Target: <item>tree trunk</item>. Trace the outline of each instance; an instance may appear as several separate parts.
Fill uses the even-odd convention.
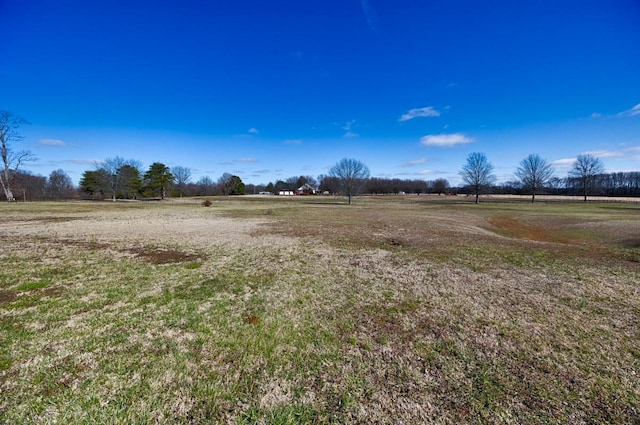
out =
[[[2,187],[4,191],[6,198],[7,201],[10,202],[14,201],[15,199],[12,192],[9,181],[9,177],[8,175],[9,173],[5,167],[4,176],[0,178],[0,182],[2,183]]]
[[[478,204],[479,202],[479,193],[476,193],[475,196],[475,204]]]
[[[532,199],[531,202],[534,203],[535,201],[535,191],[532,195]]]
[[[8,202],[12,202],[16,200],[15,199],[11,190],[7,185],[6,187],[3,183],[3,188],[5,193],[6,199]]]
[[[348,205],[351,205],[351,198],[352,196],[349,192],[348,197]]]

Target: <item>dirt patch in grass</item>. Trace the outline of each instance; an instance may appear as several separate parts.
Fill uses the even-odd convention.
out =
[[[127,251],[136,257],[144,259],[152,264],[164,264],[180,262],[191,262],[200,259],[198,255],[171,249],[164,249],[145,247],[129,248]]]
[[[149,246],[123,247],[118,245],[116,241],[110,243],[72,239],[63,239],[43,238],[43,242],[50,243],[48,244],[75,248],[79,248],[90,251],[110,251],[134,257],[143,259],[152,264],[164,264],[182,262],[194,262],[202,257],[199,255],[186,252],[180,250],[153,246]]]
[[[0,305],[12,302],[18,296],[13,292],[12,292],[0,290]]]
[[[174,249],[147,246],[129,247],[119,247],[115,242],[110,244],[92,241],[78,240],[70,240],[66,239],[52,242],[74,247],[79,247],[83,249],[92,251],[107,250],[115,251],[125,255],[143,259],[152,264],[165,264],[181,262],[194,262],[202,258],[199,255]]]

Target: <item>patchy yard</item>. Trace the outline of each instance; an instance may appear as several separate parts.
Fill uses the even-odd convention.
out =
[[[640,207],[630,204],[534,204],[488,203],[477,205],[424,197],[360,198],[350,207],[330,198],[281,199],[221,198],[205,209],[198,200],[158,203],[48,203],[0,204],[0,423],[525,423],[640,423]]]

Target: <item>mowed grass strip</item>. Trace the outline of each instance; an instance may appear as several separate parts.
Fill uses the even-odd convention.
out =
[[[334,199],[312,197],[298,200],[223,198],[207,209],[198,200],[152,204],[82,203],[1,205],[0,228],[5,243],[0,256],[0,423],[448,423],[632,423],[640,420],[640,326],[638,209],[632,205],[513,204],[441,202],[426,197],[358,198],[351,208]]]

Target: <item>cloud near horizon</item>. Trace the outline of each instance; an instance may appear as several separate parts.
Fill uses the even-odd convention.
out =
[[[416,108],[412,109],[407,112],[400,117],[398,121],[401,122],[423,117],[438,117],[442,114],[431,106],[426,106],[428,107]]]
[[[408,168],[423,164],[428,162],[430,160],[427,158],[418,158],[420,159],[411,160],[403,162],[400,166],[403,168]]]
[[[239,158],[234,161],[236,163],[256,163],[259,161],[255,158]]]
[[[420,176],[429,176],[434,174],[435,172],[434,170],[426,169],[419,171],[416,174]]]
[[[40,139],[38,142],[39,145],[48,146],[58,147],[62,147],[66,146],[66,144],[63,140],[55,139]]]
[[[472,143],[473,139],[460,133],[451,133],[453,134],[448,134],[428,135],[421,138],[421,144],[427,146],[447,147],[451,147],[456,145]]]

